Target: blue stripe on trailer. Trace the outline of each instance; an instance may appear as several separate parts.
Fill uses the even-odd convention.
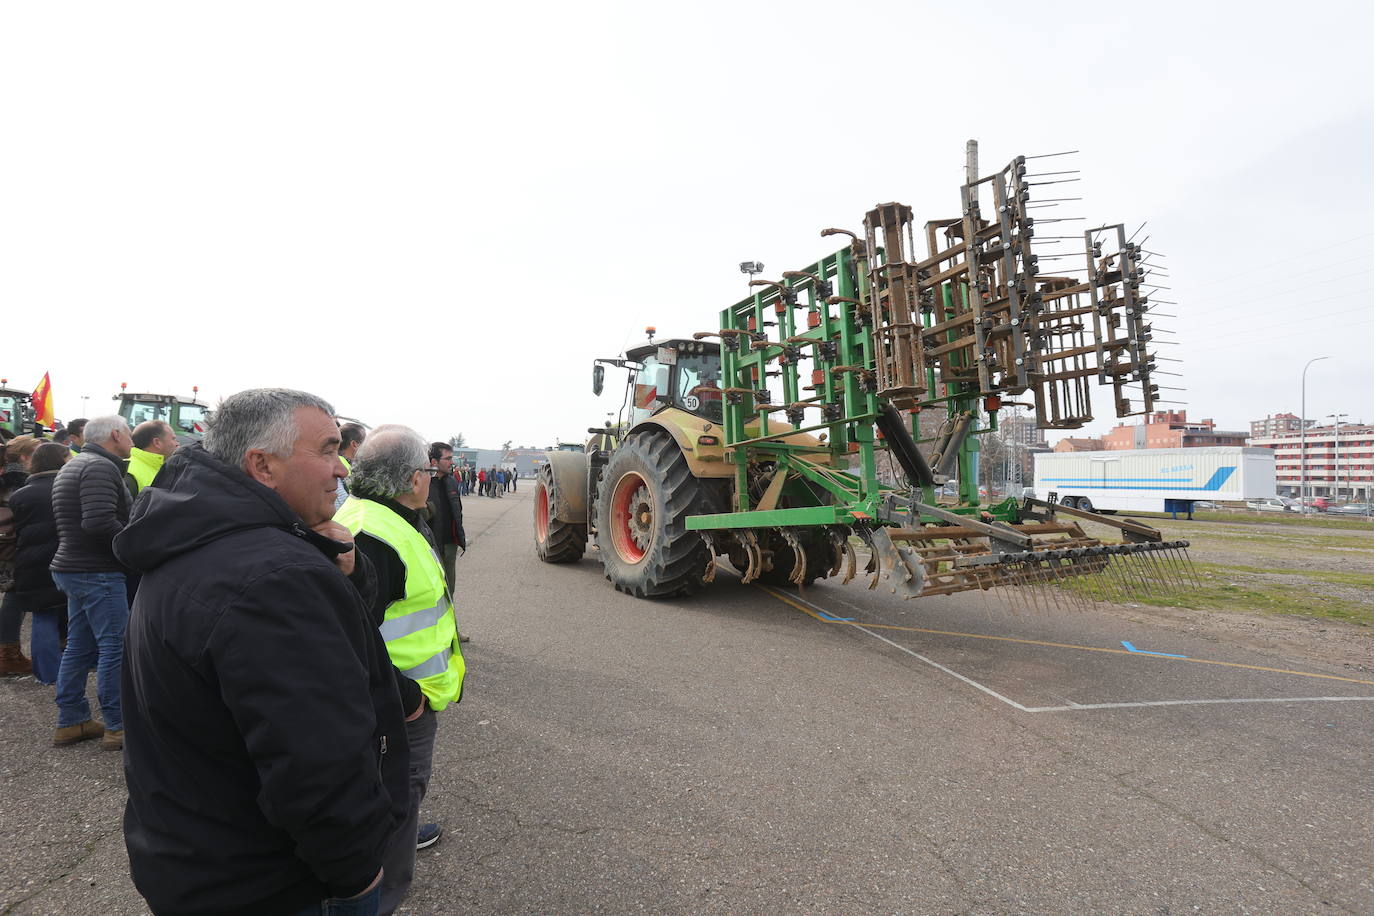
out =
[[[1146,490],[1159,489],[1193,491],[1219,490],[1236,470],[1235,466],[1220,467],[1202,486],[1177,486],[1174,479],[1155,479],[1150,486],[1123,485],[1119,482],[1109,481],[1098,482],[1094,479],[1052,478],[1045,478],[1044,483],[1075,483],[1075,489],[1113,489]],[[1137,481],[1150,479],[1136,479],[1126,478],[1121,481]],[[1080,480],[1091,480],[1091,483],[1079,483]]]

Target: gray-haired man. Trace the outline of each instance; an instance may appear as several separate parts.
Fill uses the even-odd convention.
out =
[[[125,629],[129,613],[125,569],[116,558],[111,544],[129,520],[130,495],[124,484],[124,463],[133,445],[126,421],[115,414],[90,419],[85,427],[85,443],[79,455],[64,466],[53,483],[52,504],[60,542],[50,567],[55,583],[68,598],[68,641],[60,663],[56,686],[58,721],[53,743],[61,747],[100,736],[105,749],[118,750],[124,745],[121,703],[121,666]],[[97,671],[97,688],[104,724],[93,722],[85,687],[92,668]]]
[[[398,832],[386,858],[381,905],[381,913],[389,914],[402,902],[412,881],[419,828],[419,809],[428,789],[437,725],[436,712],[460,700],[465,672],[447,581],[430,532],[421,517],[436,469],[429,462],[428,443],[413,430],[397,424],[376,427],[355,455],[349,498],[335,516],[353,535],[358,549],[375,567],[377,587],[371,614],[387,644],[404,710],[410,753],[410,808],[408,821]]]
[[[347,530],[332,521],[335,481],[346,472],[338,459],[340,437],[332,406],[312,394],[285,389],[254,389],[223,400],[203,442],[176,451],[158,475],[159,485],[141,492],[128,528],[115,540],[118,557],[143,576],[129,623],[124,688],[127,715],[125,839],[135,885],[158,914],[202,912],[281,914],[339,912],[342,897],[350,914],[376,913],[385,850],[409,806],[408,757],[402,713],[385,648],[365,609],[366,563],[356,561]]]

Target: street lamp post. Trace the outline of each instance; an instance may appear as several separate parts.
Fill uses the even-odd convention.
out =
[[[1326,356],[1311,359],[1304,367],[1301,377],[1300,436],[1300,487],[1299,494],[1300,510],[1301,514],[1307,514],[1306,485],[1306,441],[1305,394],[1306,372],[1312,363],[1330,358]]]

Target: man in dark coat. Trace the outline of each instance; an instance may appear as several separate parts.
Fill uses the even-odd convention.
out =
[[[281,388],[243,391],[222,402],[203,443],[178,450],[161,471],[159,485],[141,493],[128,529],[116,540],[118,556],[143,576],[127,634],[125,775],[129,793],[124,825],[133,881],[158,916],[195,913],[262,914],[320,913],[323,901],[350,899],[348,913],[376,913],[384,850],[409,806],[408,752],[402,711],[387,650],[366,612],[376,579],[355,555],[348,530],[331,521],[336,480],[346,472],[338,459],[339,435],[331,406],[313,395]]]
[[[68,597],[68,640],[58,672],[55,698],[58,709],[58,723],[53,742],[56,747],[100,737],[103,748],[114,751],[123,747],[123,732],[120,684],[124,634],[129,611],[125,570],[113,554],[112,541],[128,522],[131,498],[124,483],[125,463],[133,443],[127,423],[115,414],[91,419],[84,428],[85,443],[79,455],[64,465],[53,485],[52,504],[59,535],[59,546],[50,566],[55,583]],[[94,723],[86,693],[87,678],[93,667],[97,675],[97,692],[104,723]]]
[[[463,508],[460,485],[452,474],[453,450],[448,443],[434,442],[429,445],[429,462],[438,472],[430,487],[428,501],[430,513],[430,528],[434,536],[436,549],[440,552],[444,571],[451,591],[453,587],[456,561],[459,551],[466,552],[467,544],[463,521]]]
[[[58,546],[58,533],[52,507],[53,484],[60,469],[70,458],[69,447],[55,442],[41,444],[31,457],[28,481],[10,498],[17,533],[14,588],[8,597],[33,614],[31,655],[34,676],[43,684],[55,683],[61,657],[60,640],[65,639],[67,600],[53,582],[50,565]]]

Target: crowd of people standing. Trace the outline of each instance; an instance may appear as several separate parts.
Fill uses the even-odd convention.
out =
[[[180,447],[168,424],[153,420],[132,429],[117,415],[72,422],[47,441],[24,435],[6,444],[0,494],[0,672],[56,685],[55,747],[96,739],[107,749],[123,752],[128,790],[124,832],[134,883],[156,913],[205,910],[291,914],[308,912],[391,913],[412,884],[416,850],[437,843],[442,828],[419,817],[429,782],[439,712],[461,699],[466,670],[453,603],[457,561],[467,550],[462,497],[474,492],[494,498],[515,488],[515,472],[502,468],[453,468],[453,449],[402,426],[339,425],[329,404],[307,392],[255,388],[224,400],[203,442]],[[24,614],[32,614],[30,660],[19,648]],[[85,697],[90,672],[96,673],[99,720]]]
[[[477,494],[484,497],[499,498],[505,493],[518,490],[518,472],[513,468],[506,468],[494,466],[479,468],[468,464],[456,471],[463,495]]]

